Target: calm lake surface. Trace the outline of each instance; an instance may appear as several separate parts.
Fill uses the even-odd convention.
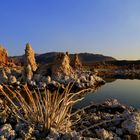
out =
[[[106,99],[113,98],[118,99],[119,102],[125,105],[127,105],[132,106],[136,108],[140,108],[140,80],[126,80],[119,79],[115,80],[111,80],[97,90],[96,92],[85,95],[85,97],[82,101],[75,105],[76,108],[80,108],[84,107],[88,105],[92,102],[102,102],[106,100]]]

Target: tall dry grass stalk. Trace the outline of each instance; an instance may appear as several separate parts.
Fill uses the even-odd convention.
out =
[[[39,124],[43,125],[44,129],[49,129],[53,128],[57,130],[58,131],[65,132],[70,131],[71,121],[70,122],[71,112],[72,106],[77,102],[82,100],[84,98],[77,99],[74,97],[88,90],[83,90],[76,93],[70,93],[72,86],[70,85],[67,86],[63,93],[59,94],[57,90],[53,93],[47,90],[46,89],[43,95],[40,91],[41,90],[36,90],[30,91],[27,85],[23,86],[25,96],[26,94],[26,100],[20,92],[11,90],[8,86],[4,85],[2,86],[5,87],[0,89],[2,93],[10,103],[12,105],[13,111],[13,112],[17,118],[31,125],[35,125]]]

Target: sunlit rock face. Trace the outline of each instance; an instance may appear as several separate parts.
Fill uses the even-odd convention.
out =
[[[31,70],[31,65],[28,64],[28,65],[24,67],[24,81],[28,81],[32,79],[33,75],[32,68]]]
[[[31,80],[33,76],[33,71],[34,73],[37,69],[37,63],[36,65],[34,50],[33,50],[31,45],[28,43],[26,44],[25,53],[25,58],[24,67],[23,76],[23,80],[26,81]]]
[[[79,58],[78,54],[74,54],[74,57],[71,61],[71,66],[75,69],[81,69],[82,68],[82,64]]]
[[[59,76],[64,75],[65,77],[65,75],[69,76],[71,74],[72,70],[71,66],[70,65],[70,60],[69,55],[66,51],[66,53],[60,53],[57,57],[53,66],[52,71],[53,76],[57,77],[61,77]]]
[[[37,67],[37,64],[36,64],[34,51],[32,47],[29,43],[26,44],[25,55],[25,65],[30,65],[33,72],[36,71]]]
[[[0,64],[8,64],[8,54],[7,50],[0,45]]]

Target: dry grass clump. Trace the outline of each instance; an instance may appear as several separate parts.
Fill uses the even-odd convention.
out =
[[[2,86],[5,87],[0,89],[2,93],[10,103],[12,107],[13,112],[17,118],[29,124],[30,125],[39,125],[37,124],[43,125],[44,129],[50,129],[52,128],[58,131],[65,132],[66,132],[70,131],[70,127],[72,124],[70,120],[72,107],[74,104],[83,99],[77,99],[74,97],[81,93],[86,91],[87,90],[83,90],[79,92],[75,93],[70,93],[72,86],[68,85],[64,91],[64,92],[60,94],[57,90],[53,93],[47,90],[46,89],[43,95],[39,90],[30,91],[27,85],[23,87],[24,91],[24,95],[28,96],[25,98],[20,92],[11,90],[8,86],[4,85]]]

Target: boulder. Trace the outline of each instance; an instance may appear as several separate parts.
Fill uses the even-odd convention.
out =
[[[87,82],[86,76],[84,75],[83,74],[80,78],[80,81],[83,82]]]
[[[49,135],[47,137],[49,140],[51,140],[49,139],[55,140],[59,139],[59,134],[55,129],[51,129]]]
[[[14,140],[15,136],[15,132],[16,131],[12,130],[12,126],[9,124],[5,124],[1,127],[0,132],[0,136],[3,136],[8,139],[13,140]]]
[[[11,69],[8,67],[4,67],[4,70],[7,76],[10,75],[11,75]]]
[[[105,106],[108,107],[115,108],[121,106],[122,106],[118,101],[117,99],[107,99],[104,103]]]
[[[13,75],[17,78],[17,77],[21,77],[23,68],[13,68],[11,69],[10,68],[9,74],[6,70],[6,74],[7,72],[10,76],[12,74]],[[11,73],[10,72],[11,70]]]
[[[17,80],[15,76],[11,75],[10,75],[8,79],[9,83],[13,84],[17,82]]]
[[[46,87],[46,83],[42,82],[39,82],[38,88],[40,89],[44,89]]]
[[[139,135],[140,135],[140,112],[135,112],[126,119],[128,120],[126,120],[122,123],[122,127],[123,129],[128,131],[130,134]]]
[[[15,130],[19,137],[20,136],[22,139],[23,140],[31,140],[33,135],[34,128],[24,123],[19,123],[15,126]]]
[[[45,82],[47,84],[51,83],[51,77],[49,76],[45,77],[47,76],[41,76],[43,77],[39,80],[42,82]]]
[[[102,129],[96,129],[96,133],[98,137],[104,140],[109,139],[113,139],[113,137],[112,133],[110,133],[106,130],[104,128]]]
[[[8,79],[7,75],[6,74],[4,69],[1,69],[0,72],[0,83],[7,83]]]
[[[105,83],[105,82],[101,77],[94,75],[94,80],[99,83]]]
[[[47,79],[47,84],[51,83],[51,77],[49,76],[47,76],[46,81]]]
[[[116,134],[120,136],[124,135],[123,134],[123,129],[121,128],[117,128],[116,130]]]
[[[29,80],[28,83],[30,86],[37,86],[35,81]]]

